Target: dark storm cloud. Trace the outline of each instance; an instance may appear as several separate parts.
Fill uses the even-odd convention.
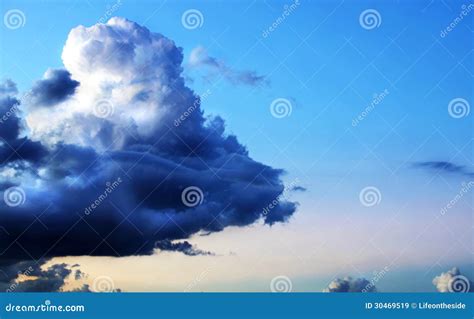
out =
[[[34,142],[25,137],[19,137],[21,128],[20,118],[18,117],[20,101],[11,96],[0,96],[0,165],[4,165],[9,162],[13,162],[22,159],[36,161],[46,154],[46,151],[42,145],[38,142]]]
[[[11,140],[16,139],[20,132],[20,125],[19,120],[16,114],[17,114],[20,101],[13,97],[8,95],[0,95],[0,134],[1,138],[7,141]]]
[[[71,74],[66,70],[58,69],[50,69],[46,74],[44,79],[37,81],[31,90],[31,97],[33,98],[36,105],[50,106],[66,100],[69,96],[73,95],[77,87],[79,86],[79,82],[71,79]]]
[[[70,275],[72,271],[69,268],[67,264],[55,264],[50,266],[44,270],[42,268],[47,260],[29,261],[1,260],[0,265],[0,292],[57,292],[62,290],[66,280]],[[89,291],[88,286],[84,285],[79,289],[82,291]],[[21,277],[21,281],[15,281],[20,277]]]
[[[36,136],[21,136],[22,121],[16,114],[10,118],[12,130],[7,141],[19,150],[15,152],[7,145],[0,145],[0,198],[4,198],[12,185],[21,188],[26,196],[20,206],[0,201],[0,224],[6,231],[0,233],[0,258],[21,260],[67,256],[123,256],[152,254],[156,248],[178,251],[190,255],[208,253],[194,249],[186,240],[196,234],[219,232],[230,226],[244,227],[261,220],[268,225],[287,221],[296,210],[296,204],[282,199],[266,216],[261,212],[265,206],[281,196],[285,188],[280,178],[284,172],[253,160],[236,136],[226,134],[224,119],[217,117],[205,117],[200,105],[178,127],[172,124],[199,98],[185,83],[182,75],[182,51],[171,40],[124,19],[114,18],[106,24],[94,25],[95,33],[80,26],[72,31],[63,52],[63,60],[69,69],[60,76],[56,72],[52,79],[70,79],[69,72],[83,84],[89,76],[98,82],[105,73],[104,84],[89,88],[109,99],[114,107],[113,115],[105,118],[93,116],[93,105],[76,91],[68,103],[79,103],[77,107],[57,109],[56,105],[39,109],[31,104],[28,124]],[[55,86],[40,81],[32,91],[41,92]],[[42,102],[55,100],[50,93],[48,99],[35,95]],[[75,91],[53,89],[49,92],[69,92],[63,98]],[[47,111],[57,120],[40,117]],[[191,188],[198,200],[186,195]],[[147,94],[126,94],[132,89]],[[118,92],[111,98],[110,90]]]
[[[79,280],[85,276],[85,275],[80,269],[76,269],[74,273],[74,276],[75,280]]]
[[[194,247],[188,241],[176,242],[175,243],[170,241],[171,240],[161,240],[163,241],[158,241],[156,244],[156,248],[157,248],[163,251],[174,251],[181,252],[186,255],[190,256],[207,255],[214,255],[212,252],[206,251],[201,250]]]
[[[423,162],[414,163],[414,167],[417,168],[430,170],[439,173],[443,173],[458,174],[466,176],[474,176],[474,173],[465,167],[466,166],[456,164],[448,161],[427,161]]]
[[[118,256],[138,254],[152,254],[156,241],[188,238],[195,233],[220,231],[229,226],[243,226],[251,224],[261,217],[262,207],[275,198],[284,190],[278,179],[280,171],[256,162],[241,154],[230,154],[217,160],[203,157],[199,159],[194,156],[186,159],[127,151],[112,152],[99,155],[88,149],[63,144],[51,153],[41,162],[48,164],[42,174],[43,182],[48,186],[42,191],[25,188],[27,200],[24,205],[16,207],[3,206],[4,213],[0,217],[0,222],[10,234],[0,234],[0,252],[7,256],[27,258],[29,254],[37,258],[70,255],[107,255]],[[267,224],[286,221],[296,209],[296,203],[282,202],[264,217]],[[182,195],[186,188],[192,185],[202,190],[203,202],[195,207],[189,207],[183,202]],[[123,181],[94,209],[86,215],[85,210],[106,192],[107,185],[120,177]],[[28,252],[15,245],[10,246],[11,241],[21,234],[19,242]],[[42,224],[35,220],[39,213]],[[122,214],[130,215],[126,221]],[[29,226],[27,233],[22,231]],[[36,241],[41,236],[41,243]]]
[[[364,278],[358,278],[347,277],[343,278],[338,278],[334,280],[329,284],[327,288],[322,291],[326,292],[376,292],[375,286],[368,280]]]

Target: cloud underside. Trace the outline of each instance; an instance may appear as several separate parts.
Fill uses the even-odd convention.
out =
[[[80,26],[70,32],[62,53],[65,70],[48,70],[43,79],[37,82],[23,99],[18,96],[13,82],[9,81],[0,86],[0,114],[10,114],[0,125],[0,194],[3,198],[10,187],[20,187],[25,195],[22,205],[9,205],[2,201],[0,219],[0,257],[10,264],[33,258],[41,260],[61,256],[123,256],[152,254],[156,248],[179,251],[189,255],[208,253],[191,247],[184,240],[195,234],[218,232],[229,226],[247,226],[261,219],[268,225],[286,221],[295,211],[296,203],[282,201],[265,216],[262,209],[282,194],[284,186],[280,179],[283,171],[253,160],[236,136],[226,134],[224,120],[219,117],[205,117],[198,96],[186,86],[182,74],[183,51],[171,40],[133,22],[120,18],[113,18],[106,24],[98,24],[88,28]],[[192,206],[183,201],[183,191],[192,185],[202,190],[202,201]],[[186,113],[179,125],[173,125],[176,119]],[[193,112],[187,112],[194,105]]]
[[[376,292],[377,290],[375,286],[368,280],[364,278],[358,278],[347,277],[343,278],[338,278],[329,283],[328,287],[323,290],[323,292]]]
[[[0,292],[58,292],[62,290],[68,278],[74,281],[80,280],[84,274],[78,269],[72,269],[80,265],[71,267],[64,263],[52,265],[43,270],[46,260],[41,260],[37,261],[22,261],[13,263],[6,261],[0,261]],[[90,292],[88,284],[84,284],[72,291],[83,292]]]
[[[446,161],[424,161],[422,162],[418,162],[414,164],[415,169],[416,168],[428,170],[441,174],[443,173],[459,175],[467,177],[474,177],[474,172],[465,166],[456,164],[452,162]]]

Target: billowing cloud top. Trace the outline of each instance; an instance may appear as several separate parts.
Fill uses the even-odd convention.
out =
[[[453,268],[447,271],[442,273],[434,278],[432,282],[435,287],[436,287],[437,291],[445,293],[446,292],[474,292],[474,285],[467,276],[462,275],[460,271],[457,267],[453,267]]]
[[[286,221],[295,211],[296,203],[281,201],[269,213],[262,210],[282,194],[284,187],[280,179],[282,171],[254,161],[234,135],[225,135],[225,123],[220,117],[204,118],[199,96],[186,86],[182,74],[183,51],[171,40],[123,18],[113,18],[106,24],[98,24],[88,28],[81,25],[70,32],[62,54],[65,71],[49,71],[46,77],[34,86],[27,99],[17,100],[13,84],[9,82],[1,86],[0,109],[9,116],[0,125],[2,131],[0,149],[0,195],[6,199],[0,203],[0,256],[3,261],[78,255],[111,256],[151,254],[160,242],[159,248],[191,251],[187,246],[171,244],[172,240],[185,239],[199,232],[218,232],[229,226],[246,226],[263,217],[266,224]],[[36,107],[38,100],[49,107]]]

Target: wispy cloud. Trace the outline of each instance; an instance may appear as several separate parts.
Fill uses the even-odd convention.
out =
[[[223,61],[209,55],[206,49],[202,46],[198,46],[192,50],[189,59],[189,66],[192,68],[206,68],[209,72],[208,77],[219,76],[223,77],[233,84],[240,84],[252,86],[257,86],[267,84],[268,82],[264,76],[258,75],[256,71],[240,70],[236,70],[229,66]]]
[[[163,251],[173,251],[180,252],[186,255],[191,256],[206,255],[211,256],[216,255],[213,253],[208,251],[204,251],[197,248],[192,245],[187,241],[177,242],[173,242],[170,240],[161,240],[163,241],[158,241],[156,244],[156,248],[157,248]]]
[[[443,173],[458,174],[466,176],[474,176],[474,172],[471,171],[463,165],[459,165],[448,161],[426,161],[422,162],[418,162],[412,165],[416,168],[424,169],[432,171],[439,173]]]

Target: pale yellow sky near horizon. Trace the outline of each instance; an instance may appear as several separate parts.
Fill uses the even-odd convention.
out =
[[[271,279],[282,274],[295,282],[306,281],[304,286],[293,285],[293,291],[321,291],[333,278],[349,276],[359,277],[379,271],[389,265],[392,271],[409,266],[423,266],[443,262],[442,258],[449,260],[461,260],[466,256],[452,251],[452,235],[443,225],[450,224],[451,230],[466,233],[465,227],[470,227],[469,221],[461,222],[454,216],[444,216],[442,221],[426,225],[426,216],[408,218],[406,214],[394,221],[395,214],[380,215],[361,211],[357,213],[360,218],[355,218],[355,214],[312,214],[301,210],[287,223],[269,227],[261,223],[246,227],[230,227],[219,233],[213,233],[207,236],[194,236],[188,240],[199,249],[214,252],[217,256],[187,256],[179,252],[158,251],[152,256],[112,257],[64,257],[52,259],[46,266],[55,263],[80,264],[79,269],[88,275],[81,281],[71,281],[65,288],[74,289],[87,282],[93,289],[95,279],[105,276],[115,288],[124,291],[167,291],[171,292],[228,291],[269,291]],[[374,225],[387,225],[381,229],[374,229]]]

